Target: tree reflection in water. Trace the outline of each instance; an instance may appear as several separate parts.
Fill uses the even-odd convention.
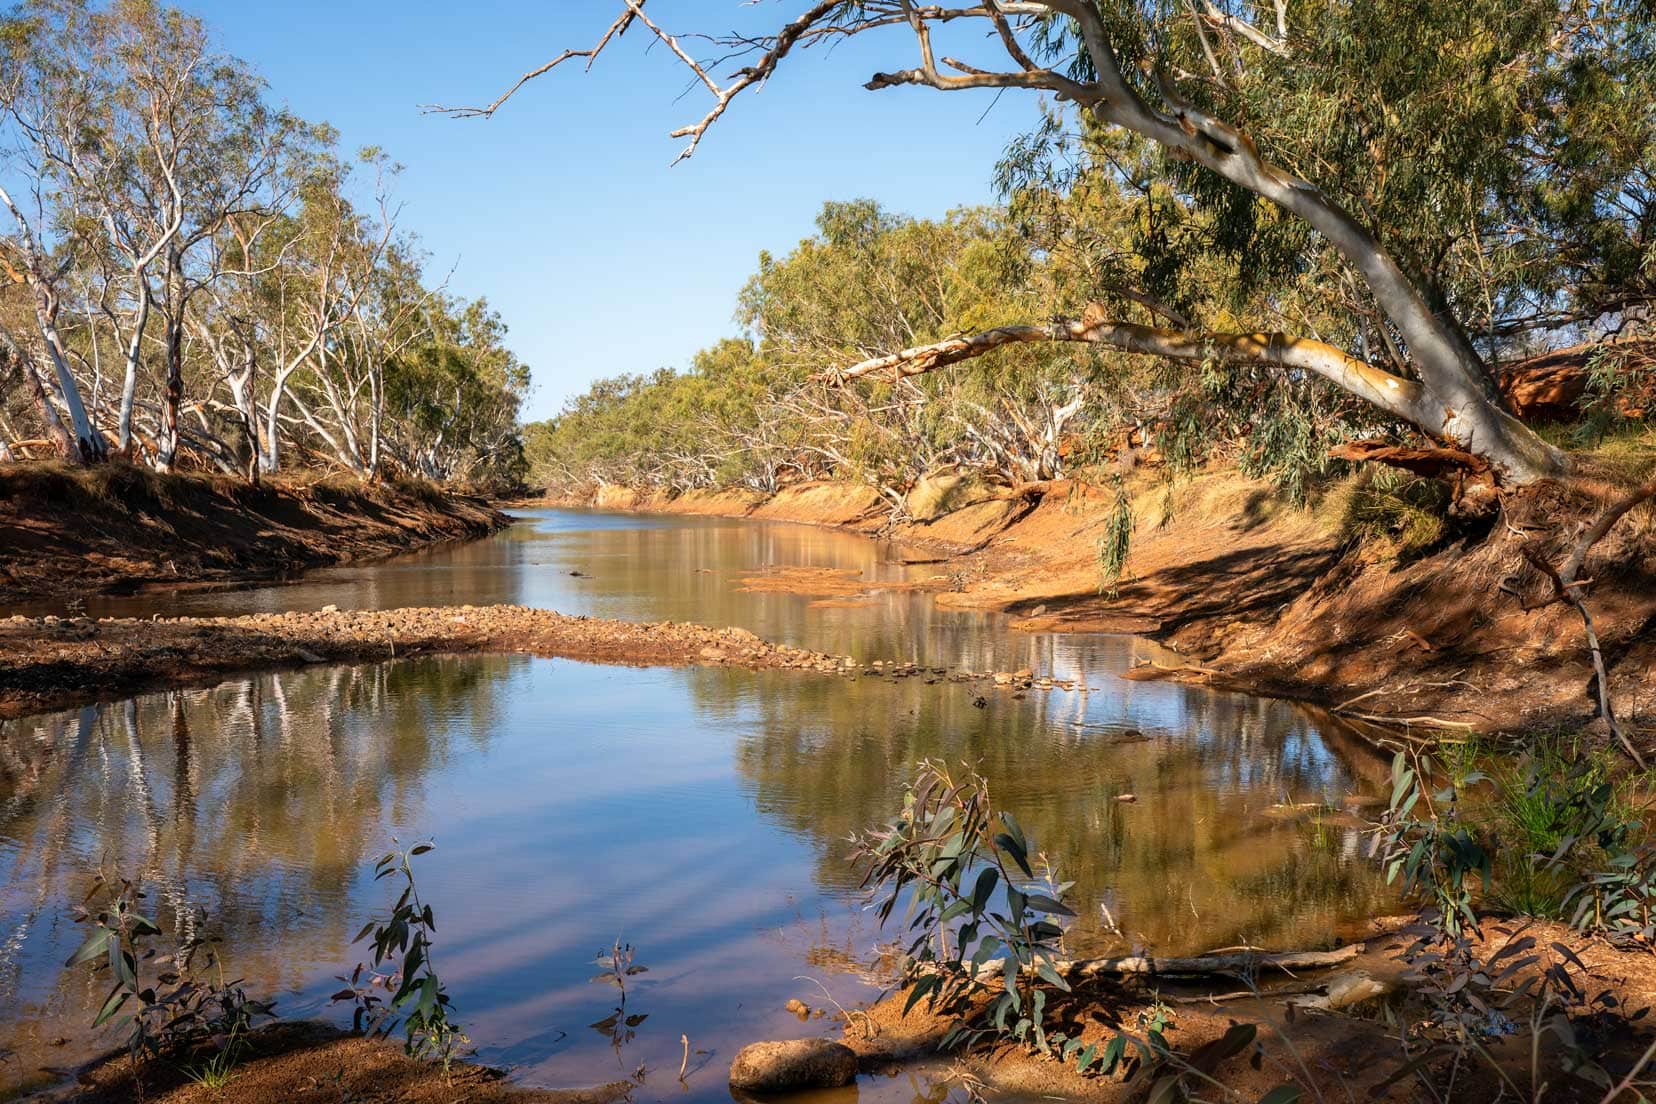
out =
[[[758,697],[762,716],[738,739],[737,761],[764,813],[817,840],[821,883],[850,889],[858,880],[847,864],[847,836],[890,818],[900,806],[902,784],[922,757],[972,763],[987,777],[998,805],[1011,809],[1068,880],[1076,880],[1076,901],[1106,904],[1130,944],[1171,954],[1244,944],[1306,948],[1327,940],[1336,925],[1387,899],[1374,870],[1359,860],[1361,823],[1343,803],[1348,796],[1382,792],[1388,766],[1355,737],[1282,703],[1163,683],[1115,682],[1107,696],[1092,695],[1085,722],[1069,716],[1080,696],[1032,694],[1025,702],[991,693],[986,710],[973,707],[974,687],[927,687],[918,680],[863,679],[853,688],[831,680]],[[1070,950],[1079,954],[1123,949],[1106,932],[1100,909],[1086,909],[1071,934]],[[1327,805],[1327,811],[1282,806]]]
[[[354,961],[348,940],[379,901],[364,868],[392,837],[440,836],[421,886],[437,913],[439,950],[464,1026],[488,1060],[514,1062],[536,1083],[593,1083],[651,1069],[635,1099],[681,1095],[673,1076],[688,1045],[711,1072],[742,1042],[800,1032],[786,1000],[828,1003],[798,975],[817,977],[846,1006],[875,992],[858,970],[885,936],[860,914],[844,838],[891,815],[917,759],[971,760],[1069,879],[1086,911],[1070,945],[1078,953],[1110,946],[1095,905],[1105,903],[1133,942],[1168,953],[1241,943],[1306,946],[1327,940],[1337,923],[1385,907],[1377,877],[1356,854],[1356,826],[1346,816],[1285,814],[1279,803],[1328,803],[1384,785],[1385,765],[1343,742],[1336,727],[1279,704],[1112,676],[1153,646],[1127,640],[1029,638],[1017,654],[1082,678],[1094,692],[1014,695],[953,683],[718,670],[640,670],[504,657],[428,658],[355,667],[311,668],[0,724],[0,1045],[18,1056],[0,1067],[0,1086],[76,1060],[100,1042],[85,1032],[103,986],[61,966],[79,940],[67,912],[95,870],[140,877],[169,933],[222,933],[232,972],[290,1016],[324,1013],[332,977]],[[648,1001],[609,1022],[616,1001],[589,983],[593,950],[622,935],[650,965]],[[924,1078],[909,1091],[895,1082],[868,1085],[863,1095],[931,1101],[938,1087]],[[926,646],[979,650],[974,628],[956,626]]]
[[[310,980],[316,963],[336,961],[361,904],[351,900],[365,860],[384,839],[380,826],[404,824],[432,770],[490,739],[495,696],[484,690],[520,661],[495,657],[267,673],[200,690],[181,690],[0,724],[0,857],[5,873],[0,899],[0,1006],[11,1009],[0,1043],[17,1050],[20,1064],[47,1033],[30,1030],[48,1023],[61,1036],[80,1036],[104,990],[87,972],[56,970],[79,934],[68,924],[67,905],[79,899],[95,873],[133,878],[144,886],[152,914],[182,941],[196,937],[203,922],[227,936],[235,967],[255,992],[282,992]]]

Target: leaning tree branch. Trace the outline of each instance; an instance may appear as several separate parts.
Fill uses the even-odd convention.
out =
[[[766,81],[778,65],[801,40],[826,30],[818,25],[842,6],[843,0],[820,0],[766,41],[758,58],[751,64],[737,70],[727,85],[714,78],[706,64],[689,55],[678,38],[644,15],[645,0],[622,0],[624,11],[612,22],[594,46],[584,50],[567,50],[541,66],[527,72],[494,101],[482,107],[454,107],[428,104],[423,110],[459,118],[486,118],[492,115],[528,83],[574,58],[585,58],[589,70],[606,47],[626,31],[635,20],[643,25],[687,67],[714,98],[714,104],[700,120],[671,132],[672,137],[690,139],[688,144],[675,159],[675,163],[692,156],[709,128],[723,115],[733,100],[743,92]],[[943,15],[940,9],[930,8],[930,12]]]
[[[1338,382],[1356,381],[1354,393],[1447,443],[1488,458],[1500,481],[1519,485],[1568,471],[1568,458],[1514,418],[1469,339],[1434,313],[1417,286],[1370,228],[1344,208],[1332,194],[1262,155],[1245,133],[1185,97],[1167,76],[1165,59],[1146,60],[1147,83],[1126,78],[1114,43],[1117,33],[1092,0],[983,0],[956,8],[913,0],[800,0],[801,13],[772,35],[682,36],[703,39],[751,62],[721,81],[710,73],[714,63],[695,59],[674,35],[642,15],[646,0],[611,0],[623,9],[593,48],[569,51],[527,74],[492,104],[480,109],[434,109],[457,115],[487,116],[527,82],[578,56],[590,65],[632,23],[641,22],[708,91],[714,101],[701,119],[671,133],[689,141],[676,160],[688,158],[737,96],[766,82],[791,50],[905,24],[919,47],[920,63],[916,68],[874,74],[864,87],[875,89],[913,85],[949,90],[1018,88],[1051,92],[1106,125],[1120,127],[1208,169],[1308,224],[1351,264],[1408,348],[1418,385],[1339,356],[1313,356],[1304,341],[1289,342],[1288,355],[1316,361],[1305,366]],[[1055,17],[1073,19],[1094,74],[1091,80],[1078,80],[1035,64],[1018,37]],[[934,53],[932,26],[971,18],[989,24],[1005,55],[1002,72]],[[1284,1],[1274,0],[1277,44],[1289,42]],[[1208,25],[1227,11],[1214,3],[1207,12]],[[1249,349],[1243,359],[1278,360]],[[1224,24],[1228,32],[1249,37],[1240,25]],[[1259,36],[1272,41],[1270,33],[1248,24]]]
[[[1591,548],[1606,536],[1622,517],[1641,504],[1656,497],[1656,479],[1652,479],[1635,488],[1611,503],[1579,537],[1569,558],[1559,572],[1562,583],[1572,586],[1578,585],[1576,580]]]
[[[1278,36],[1271,36],[1240,17],[1222,10],[1209,0],[1204,0],[1202,18],[1210,25],[1238,35],[1264,50],[1279,56],[1287,56],[1290,52],[1287,40],[1283,9],[1278,8]]]
[[[1091,310],[1082,319],[1056,318],[1049,326],[1010,325],[914,347],[823,374],[826,380],[841,382],[889,373],[894,380],[917,375],[985,355],[1001,347],[1023,343],[1067,342],[1105,345],[1125,352],[1188,361],[1201,361],[1213,358],[1235,362],[1266,363],[1315,373],[1396,416],[1419,424],[1426,396],[1421,386],[1413,381],[1388,373],[1324,342],[1277,333],[1214,333],[1169,329],[1095,319]]]

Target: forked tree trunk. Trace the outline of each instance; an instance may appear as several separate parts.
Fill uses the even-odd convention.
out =
[[[1361,276],[1377,304],[1405,338],[1422,386],[1411,421],[1422,431],[1488,460],[1504,481],[1520,485],[1567,471],[1566,456],[1513,417],[1485,366],[1459,328],[1434,314],[1418,289],[1373,234],[1313,184],[1265,161],[1247,135],[1184,102],[1168,80],[1158,81],[1168,112],[1152,109],[1123,78],[1105,26],[1095,9],[1075,4],[1087,51],[1098,73],[1098,82],[1086,105],[1099,121],[1132,131],[1192,160],[1307,223],[1329,242]]]
[[[65,461],[76,464],[83,463],[84,459],[74,437],[67,429],[46,392],[33,358],[4,330],[0,330],[0,353],[19,373],[43,423],[47,435]]]
[[[921,41],[923,66],[875,75],[865,86],[872,89],[919,84],[942,89],[1023,87],[1049,90],[1074,102],[1102,125],[1124,129],[1156,143],[1175,157],[1193,161],[1307,224],[1330,243],[1362,279],[1379,308],[1403,336],[1420,383],[1403,380],[1318,343],[1272,335],[1219,335],[1158,331],[1154,340],[1146,340],[1145,327],[1102,326],[1097,336],[1068,340],[1093,340],[1182,359],[1196,359],[1188,349],[1170,354],[1131,345],[1232,343],[1220,353],[1287,364],[1268,349],[1235,348],[1251,344],[1317,345],[1331,356],[1299,357],[1301,363],[1369,402],[1411,388],[1406,400],[1377,403],[1427,434],[1486,460],[1502,482],[1520,485],[1567,472],[1567,457],[1513,417],[1469,340],[1454,324],[1438,316],[1377,237],[1317,186],[1265,160],[1248,136],[1185,101],[1170,81],[1155,73],[1162,106],[1151,106],[1123,76],[1106,21],[1091,0],[1038,0],[1025,6],[1074,19],[1097,78],[1085,83],[1037,66],[1012,42],[1007,49],[1022,71],[1002,74],[977,70],[939,71],[931,51],[929,29],[917,8],[909,13]],[[807,18],[807,24],[826,17],[835,5],[826,5]],[[773,68],[781,53],[774,47],[765,62]],[[1003,42],[1011,35],[1002,22]]]
[[[123,379],[117,426],[117,448],[124,453],[130,449],[132,437],[132,422],[142,341],[151,307],[151,300],[147,287],[140,287],[138,313],[133,325],[133,331],[124,354]]]

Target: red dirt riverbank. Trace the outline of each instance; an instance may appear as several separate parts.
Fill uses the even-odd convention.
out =
[[[1186,666],[1145,670],[1142,677],[1167,677],[1306,701],[1384,723],[1503,732],[1586,726],[1592,721],[1591,666],[1579,619],[1561,604],[1526,611],[1524,598],[1544,594],[1544,580],[1517,554],[1518,543],[1548,526],[1550,501],[1511,508],[1506,527],[1481,540],[1451,543],[1405,563],[1383,540],[1361,539],[1349,488],[1335,488],[1314,510],[1286,506],[1268,485],[1225,471],[1170,484],[1148,474],[1128,482],[1138,523],[1125,571],[1111,592],[1100,591],[1097,548],[1113,506],[1113,491],[1076,482],[1054,484],[1038,499],[990,498],[944,514],[930,522],[889,526],[886,504],[869,488],[837,483],[800,484],[766,498],[744,492],[695,492],[673,499],[610,487],[572,503],[610,509],[772,519],[848,528],[935,550],[945,579],[939,604],[1006,611],[1019,629],[1046,632],[1121,632],[1150,637],[1191,658]],[[1656,517],[1648,506],[1630,515],[1589,561],[1593,609],[1620,714],[1641,745],[1656,748]]]
[[[383,557],[440,543],[486,536],[508,524],[508,518],[481,500],[442,492],[424,484],[391,482],[372,484],[341,480],[268,479],[257,488],[239,479],[193,475],[164,476],[131,465],[113,463],[80,470],[45,464],[0,465],[0,605],[27,599],[241,584],[287,577],[309,568]]]

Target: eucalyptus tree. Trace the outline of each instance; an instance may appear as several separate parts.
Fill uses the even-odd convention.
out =
[[[366,475],[368,470],[350,436],[336,423],[331,428],[317,410],[334,384],[332,360],[344,332],[373,288],[376,268],[383,262],[396,237],[396,210],[389,205],[386,178],[381,174],[373,201],[375,216],[361,214],[348,196],[351,165],[329,158],[302,183],[294,211],[262,244],[262,249],[279,257],[260,278],[257,296],[272,367],[260,414],[265,448],[259,463],[264,472],[280,469],[282,437],[300,427],[324,442],[329,453],[347,469]]]
[[[188,318],[195,347],[205,350],[213,371],[229,393],[229,404],[221,404],[210,391],[207,402],[225,407],[239,426],[243,440],[242,468],[255,484],[275,451],[265,434],[259,395],[259,371],[271,350],[267,313],[261,310],[261,283],[285,261],[285,249],[279,248],[272,254],[265,244],[290,223],[295,191],[283,191],[259,213],[229,218],[220,232],[204,243],[209,253],[206,263],[216,275],[204,288]]]
[[[457,477],[512,473],[521,454],[514,430],[527,373],[501,346],[499,319],[451,303],[423,271],[425,256],[388,199],[394,167],[376,150],[358,167],[338,151],[336,133],[277,108],[248,65],[217,50],[204,22],[156,0],[19,0],[0,16],[0,292],[0,460],[34,456],[43,445],[75,463],[104,460],[111,442],[125,456],[165,470],[183,463],[259,475],[277,470],[293,454],[373,478],[381,470],[388,424],[395,422],[397,465]],[[426,382],[442,388],[442,416],[398,419],[388,399],[396,389],[401,403]],[[425,376],[410,366],[439,344],[452,371]],[[119,401],[104,398],[118,379]]]
[[[289,147],[306,136],[307,128],[287,113],[265,103],[262,84],[234,59],[212,54],[206,26],[198,19],[150,0],[124,0],[111,9],[110,53],[119,67],[119,108],[137,118],[136,140],[126,143],[130,164],[119,199],[109,205],[125,212],[129,221],[150,228],[145,238],[162,244],[154,288],[146,278],[137,298],[154,301],[163,319],[164,377],[156,465],[166,471],[174,464],[179,444],[179,415],[184,395],[185,345],[192,299],[221,274],[209,261],[219,255],[206,247],[238,215],[258,214],[288,163]],[[130,386],[137,364],[129,357],[127,390],[123,392],[123,433],[130,414]],[[136,349],[143,333],[136,325],[130,348]]]
[[[81,0],[30,0],[11,11],[6,27],[5,109],[13,176],[29,188],[31,204],[4,199],[18,228],[12,245],[37,302],[38,327],[83,458],[101,459],[106,444],[80,396],[72,365],[78,351],[65,334],[64,303],[85,307],[91,336],[80,345],[98,362],[97,315],[109,322],[122,368],[121,396],[113,436],[120,451],[131,451],[151,315],[159,313],[163,326],[159,396],[148,407],[155,423],[149,449],[158,468],[171,468],[178,450],[191,298],[219,275],[201,249],[233,215],[259,210],[302,124],[265,104],[262,87],[239,62],[214,54],[201,21],[148,0],[122,0],[103,9]],[[90,287],[77,296],[69,286],[78,277]]]
[[[371,477],[378,471],[385,404],[385,366],[429,335],[429,309],[444,289],[425,287],[420,270],[423,260],[414,242],[394,236],[395,214],[389,210],[383,186],[377,194],[377,216],[359,216],[346,209],[342,217],[348,234],[336,256],[337,287],[318,287],[332,297],[316,304],[324,311],[337,310],[331,334],[318,341],[307,371],[298,380],[291,401],[311,431],[326,442],[336,461],[358,474]]]
[[[9,333],[3,335],[6,352],[28,383],[41,419],[66,461],[97,462],[107,457],[107,442],[94,426],[74,375],[61,316],[73,271],[93,246],[90,228],[95,217],[79,184],[88,170],[88,154],[81,137],[97,126],[98,85],[75,53],[85,40],[80,34],[59,36],[50,19],[61,12],[71,25],[85,15],[79,5],[67,0],[61,4],[46,2],[16,10],[0,23],[0,147],[7,169],[0,196],[14,229],[3,241],[5,276],[28,289],[35,326],[52,372],[43,377],[28,346]],[[61,405],[68,422],[58,415],[57,403]]]
[[[869,200],[826,203],[817,220],[818,233],[781,258],[762,253],[758,271],[743,291],[738,319],[758,336],[782,405],[816,427],[809,447],[838,465],[884,474],[875,482],[898,501],[915,479],[938,465],[959,462],[982,464],[1015,481],[1049,479],[1060,473],[1059,439],[1093,393],[1092,380],[1102,369],[1085,352],[1066,349],[1001,353],[976,370],[930,379],[877,380],[867,395],[809,386],[812,377],[835,376],[846,363],[891,349],[1012,321],[1042,304],[1047,268],[996,209],[956,210],[940,221],[897,216]],[[836,418],[857,424],[841,435],[828,424]]]
[[[513,483],[523,476],[523,445],[518,428],[518,409],[530,386],[529,370],[506,345],[507,328],[485,300],[457,300],[440,291],[424,299],[421,311],[424,317],[417,339],[386,351],[382,394],[385,447],[392,458],[405,469],[432,479]]]
[[[1156,175],[1212,213],[1219,248],[1310,257],[1300,274],[1334,272],[1344,298],[1363,307],[1372,343],[1338,344],[1286,329],[1134,324],[1115,315],[1138,295],[1105,293],[1084,316],[998,326],[867,356],[844,370],[843,377],[916,375],[1019,343],[1079,342],[1185,362],[1259,365],[1285,380],[1314,375],[1447,446],[1446,455],[1516,486],[1567,471],[1567,457],[1510,414],[1487,360],[1494,339],[1634,314],[1649,302],[1651,11],[1642,0],[1461,0],[1428,6],[1402,0],[1197,4],[1160,0],[984,0],[950,7],[911,0],[795,0],[791,16],[766,34],[669,30],[647,13],[645,0],[621,0],[616,16],[592,45],[563,51],[485,107],[441,110],[489,116],[527,82],[578,59],[589,67],[635,26],[689,71],[711,102],[702,116],[675,131],[688,158],[737,98],[774,78],[794,51],[862,36],[903,39],[910,63],[870,75],[864,87],[1031,91],[1070,105],[1085,126],[1137,137],[1154,149]],[[727,77],[691,52],[697,48],[741,64]]]
[[[586,462],[558,468],[560,482],[635,482],[678,489],[735,484],[773,492],[783,478],[832,474],[868,482],[900,512],[914,482],[939,467],[963,463],[984,466],[1015,482],[1049,479],[1062,472],[1061,439],[1095,391],[1091,377],[1099,370],[1085,350],[1013,350],[960,373],[870,383],[857,389],[831,386],[821,377],[878,348],[937,337],[1016,316],[1033,302],[1041,268],[995,210],[962,210],[936,221],[896,215],[868,199],[824,204],[815,233],[784,255],[761,254],[757,271],[742,291],[737,317],[748,333],[696,352],[687,371],[602,382],[575,402],[536,448],[543,465],[554,453]]]

